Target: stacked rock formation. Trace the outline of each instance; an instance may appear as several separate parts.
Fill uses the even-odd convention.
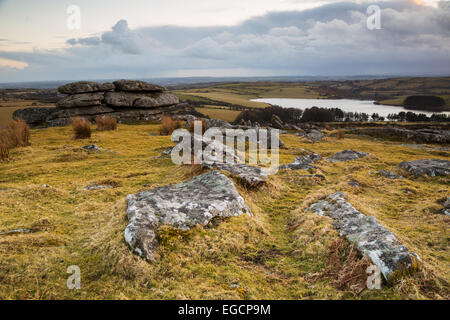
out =
[[[21,118],[33,126],[62,126],[67,125],[72,117],[84,117],[92,121],[96,116],[103,115],[107,115],[116,118],[119,123],[132,123],[142,121],[156,120],[160,118],[165,108],[174,106],[179,103],[179,99],[173,94],[167,92],[165,87],[141,81],[133,80],[120,80],[113,83],[105,83],[101,84],[96,82],[81,81],[67,84],[58,88],[59,93],[68,95],[56,103],[56,108],[30,108],[16,111],[13,116],[16,118]]]

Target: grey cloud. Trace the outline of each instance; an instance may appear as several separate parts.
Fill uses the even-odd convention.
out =
[[[17,76],[22,76],[48,68],[47,75],[60,79],[124,77],[150,77],[177,73],[181,70],[211,70],[241,69],[260,74],[264,72],[273,75],[345,75],[368,74],[450,74],[450,12],[434,8],[413,6],[409,1],[379,2],[382,12],[382,29],[370,31],[366,26],[366,14],[367,4],[337,3],[299,12],[277,12],[250,19],[236,26],[225,26],[189,28],[170,26],[130,29],[127,22],[122,20],[100,36],[66,40],[69,47],[65,51],[22,53],[0,53],[0,55],[13,59],[19,57],[30,64],[28,68],[18,71]],[[211,75],[221,75],[211,71]]]

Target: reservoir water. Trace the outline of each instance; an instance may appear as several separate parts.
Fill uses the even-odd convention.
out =
[[[312,106],[327,108],[339,108],[346,112],[362,112],[371,115],[376,112],[381,116],[386,117],[390,114],[395,114],[403,111],[406,112],[411,111],[417,113],[423,113],[429,116],[433,114],[433,112],[421,111],[408,110],[402,107],[383,105],[378,105],[374,104],[374,101],[364,100],[360,100],[340,99],[336,100],[328,99],[301,99],[279,98],[264,98],[260,99],[254,99],[250,101],[261,102],[288,108],[293,108],[304,109],[314,107]],[[450,112],[442,112],[448,115],[450,115]]]

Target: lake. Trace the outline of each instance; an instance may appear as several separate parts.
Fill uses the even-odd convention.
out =
[[[371,115],[376,112],[381,116],[386,117],[390,114],[397,113],[404,111],[406,112],[411,111],[417,113],[423,113],[429,116],[433,114],[433,112],[408,110],[402,107],[383,105],[375,105],[374,101],[364,100],[360,100],[340,99],[336,100],[330,99],[300,99],[278,98],[264,98],[260,99],[253,99],[250,101],[261,102],[288,108],[293,108],[304,109],[314,107],[312,106],[327,108],[339,108],[346,112],[362,112]],[[450,115],[450,112],[441,112],[449,115]]]

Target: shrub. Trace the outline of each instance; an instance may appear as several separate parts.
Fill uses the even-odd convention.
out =
[[[95,121],[97,125],[97,130],[100,131],[109,131],[116,130],[117,128],[117,121],[114,117],[108,116],[99,116],[95,118]]]
[[[160,135],[170,135],[177,129],[181,128],[182,126],[181,121],[179,120],[175,120],[171,117],[167,116],[165,116],[162,118],[162,122],[160,130]]]
[[[86,118],[78,117],[74,117],[76,118],[71,118],[71,122],[74,133],[73,139],[86,139],[91,137],[91,130],[90,123]]]
[[[30,145],[30,131],[29,127],[26,122],[20,119],[15,119],[10,122],[4,127],[0,129],[0,159],[5,160],[9,157],[9,150],[16,147],[21,147]]]
[[[191,122],[189,126],[189,132],[193,133],[195,128],[195,122],[200,121],[201,121],[202,130],[202,134],[204,134],[206,130],[207,124],[206,120],[202,119],[203,120],[196,120]]]

